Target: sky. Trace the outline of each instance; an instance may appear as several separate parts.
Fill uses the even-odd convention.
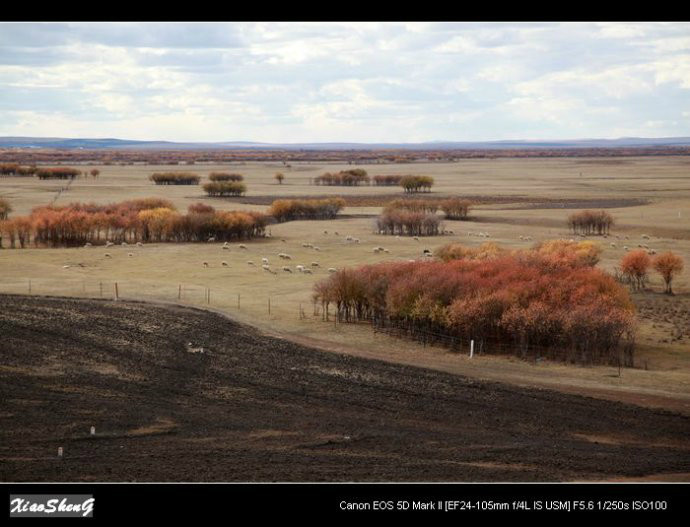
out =
[[[476,23],[318,23],[79,23],[0,23],[0,136],[76,137],[182,141],[332,142],[392,142],[467,141],[690,136],[690,23],[673,22],[663,23]]]

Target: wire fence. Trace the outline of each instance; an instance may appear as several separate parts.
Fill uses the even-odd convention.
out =
[[[513,356],[538,363],[544,359],[571,362],[586,365],[603,364],[597,357],[579,355],[571,349],[541,346],[534,344],[520,345],[484,336],[465,337],[446,334],[418,328],[409,328],[372,319],[347,322],[340,320],[334,309],[323,310],[321,305],[312,301],[298,300],[278,294],[262,296],[245,290],[234,292],[222,288],[201,284],[180,283],[176,284],[129,280],[62,279],[48,278],[14,279],[0,278],[0,293],[40,296],[51,296],[93,299],[173,303],[195,307],[218,309],[229,314],[235,314],[257,325],[268,325],[272,322],[311,321],[334,327],[364,324],[370,326],[374,335],[379,334],[416,341],[425,347],[430,346],[446,348],[451,352],[470,356],[481,355],[500,355]],[[632,353],[628,358],[622,350],[605,361],[608,365],[632,366]]]

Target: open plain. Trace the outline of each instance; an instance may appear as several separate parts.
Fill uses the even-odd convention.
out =
[[[220,376],[232,371],[231,331],[252,332],[223,319],[184,308],[168,311],[142,305],[110,303],[116,288],[121,299],[191,306],[221,313],[281,340],[286,350],[271,371],[287,385],[302,382],[344,383],[359,405],[369,399],[358,392],[366,373],[388,379],[386,385],[413,383],[382,426],[357,422],[341,426],[319,419],[344,410],[342,404],[327,398],[321,407],[299,410],[301,418],[315,426],[300,437],[297,428],[263,422],[244,426],[242,449],[248,448],[246,441],[281,444],[272,454],[279,466],[302,466],[301,448],[319,448],[320,472],[253,472],[258,479],[344,479],[545,480],[599,479],[687,473],[690,400],[690,173],[690,156],[617,158],[481,159],[454,162],[356,165],[370,174],[427,174],[436,180],[429,197],[462,196],[476,201],[468,221],[444,221],[446,235],[416,239],[374,234],[374,219],[386,201],[404,196],[398,187],[329,187],[310,184],[316,175],[355,167],[322,163],[248,163],[170,167],[142,165],[79,165],[80,170],[100,169],[99,177],[56,182],[24,177],[0,177],[0,196],[10,201],[16,216],[40,205],[82,202],[108,203],[154,196],[171,200],[180,211],[199,201],[221,210],[265,210],[273,198],[342,195],[348,204],[336,220],[295,221],[268,226],[271,236],[222,249],[221,244],[146,244],[142,247],[111,247],[106,259],[104,247],[7,249],[0,250],[0,293],[94,298],[85,304],[58,301],[58,311],[45,313],[69,328],[71,312],[111,310],[105,330],[118,320],[117,310],[134,310],[135,332],[161,336],[161,329],[149,328],[143,321],[178,315],[185,331],[176,334],[175,347],[186,338],[216,351],[203,358],[183,354],[171,359],[162,343],[145,364],[136,365],[136,353],[125,352],[126,335],[116,345],[93,338],[76,346],[90,365],[79,372],[79,382],[93,383],[97,399],[114,404],[129,388],[97,385],[102,382],[141,383],[161,368],[160,396],[167,411],[145,410],[152,386],[135,395],[141,416],[123,415],[110,440],[76,441],[89,421],[88,413],[106,402],[79,407],[86,419],[71,417],[54,422],[53,440],[64,433],[88,466],[95,445],[104,445],[116,457],[121,444],[142,445],[123,467],[91,472],[42,460],[32,469],[21,469],[18,460],[52,456],[54,441],[13,454],[5,450],[2,479],[148,479],[146,469],[137,470],[137,456],[150,455],[157,441],[168,441],[180,430],[179,454],[165,450],[170,465],[196,442],[209,449],[221,430],[206,435],[213,413],[194,423],[192,408],[174,409],[177,385],[201,415],[209,403],[220,413],[231,395],[192,394],[203,383],[205,390],[248,390],[248,384],[222,384]],[[589,237],[603,245],[600,267],[612,272],[626,251],[645,243],[659,252],[672,250],[686,259],[686,269],[674,283],[675,296],[664,295],[661,280],[653,274],[647,290],[633,294],[639,320],[634,368],[536,363],[488,353],[473,357],[375,332],[367,325],[326,322],[311,301],[313,284],[329,275],[327,270],[383,261],[417,259],[451,241],[476,246],[488,240],[475,235],[488,232],[489,240],[508,248],[526,248],[541,240],[573,237],[566,225],[567,214],[581,209],[606,209],[616,220],[609,238]],[[505,398],[496,422],[518,419],[505,409],[518,394],[545,394],[559,401],[542,427],[524,441],[514,429],[488,425],[497,435],[489,441],[481,434],[464,439],[483,448],[518,448],[526,452],[524,458],[466,454],[444,450],[447,439],[460,433],[457,418],[470,412],[458,400],[447,403],[451,427],[419,446],[435,444],[445,458],[426,473],[422,465],[392,473],[388,461],[366,462],[383,439],[380,430],[399,427],[390,441],[401,446],[397,454],[427,459],[428,454],[407,449],[428,423],[420,417],[442,393],[458,393],[470,387]],[[54,338],[57,326],[49,321],[1,343],[3,380],[27,389],[3,414],[44,416],[44,403],[62,374],[58,390],[78,390],[66,363],[62,373],[46,365],[38,373],[25,371],[28,363],[17,355],[22,342]],[[234,198],[207,198],[200,186],[154,186],[147,178],[153,171],[192,171],[204,177],[215,170],[244,174],[247,196]],[[48,308],[49,300],[2,298],[4,324],[16,325],[18,313],[28,321],[32,312]],[[348,470],[338,473],[333,451],[340,449],[345,435],[366,446],[361,468],[356,469],[351,444],[347,446]],[[215,467],[209,454],[197,478],[189,472],[180,479],[247,479],[252,464],[231,474]],[[318,263],[311,274],[261,271],[262,257],[278,268],[280,251],[291,254],[291,265]],[[587,426],[565,425],[574,414],[566,409],[573,394],[589,398]],[[306,394],[278,392],[260,397],[296,411]],[[571,435],[551,451],[553,464],[539,468],[538,453],[564,430]],[[559,466],[556,460],[563,452],[587,447],[591,458]],[[340,353],[315,355],[316,371],[299,361],[304,346]],[[645,430],[657,427],[657,420],[668,422],[670,432],[647,438]],[[326,375],[321,371],[341,368],[357,368],[357,375]],[[177,371],[178,361],[191,361],[192,380]],[[645,466],[637,449],[660,449]],[[224,365],[210,377],[198,376],[212,369],[208,361],[222,360]],[[251,344],[254,354],[239,361],[257,361],[264,342]],[[544,409],[528,408],[522,417],[531,423]],[[629,466],[615,462],[618,456],[641,458]],[[394,423],[396,412],[410,412],[419,403],[416,413]],[[73,327],[74,339],[89,326],[82,321]],[[132,441],[132,430],[156,430]],[[198,329],[188,325],[187,317],[200,317]],[[310,402],[320,398],[319,390],[306,392]],[[273,180],[276,171],[286,174],[282,185]],[[347,235],[361,239],[359,244],[346,242]],[[389,253],[373,253],[376,246],[384,246]],[[385,395],[371,393],[371,402]],[[538,447],[529,442],[541,435]],[[147,351],[139,345],[141,361]],[[71,361],[72,352],[59,356]]]

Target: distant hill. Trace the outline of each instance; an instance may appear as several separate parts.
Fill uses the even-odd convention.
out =
[[[455,150],[528,149],[543,148],[547,149],[576,148],[610,148],[690,146],[690,137],[646,138],[591,139],[541,141],[533,140],[511,140],[476,142],[463,142],[441,141],[418,143],[343,143],[339,142],[323,143],[266,143],[239,141],[225,142],[183,142],[126,140],[111,138],[5,137],[0,137],[0,148],[42,148],[65,149],[103,149],[198,150],[202,149],[215,150],[276,150],[378,150],[383,149],[406,150]]]

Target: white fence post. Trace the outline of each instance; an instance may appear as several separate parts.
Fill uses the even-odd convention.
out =
[[[474,350],[474,340],[471,340],[470,347],[470,353],[469,357],[472,358],[473,358]]]

